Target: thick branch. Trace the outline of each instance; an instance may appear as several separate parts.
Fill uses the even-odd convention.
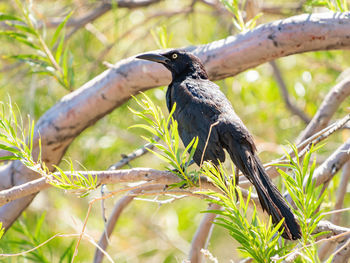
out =
[[[260,26],[249,32],[217,41],[201,46],[187,48],[196,54],[203,60],[211,78],[215,80],[235,75],[247,69],[282,56],[316,50],[341,49],[350,48],[350,13],[322,13],[296,16]],[[150,88],[168,84],[170,80],[170,74],[166,69],[159,65],[129,58],[121,61],[112,68],[107,70],[75,91],[66,96],[41,117],[35,128],[34,156],[38,155],[38,147],[39,131],[41,136],[43,161],[50,167],[54,164],[58,164],[67,148],[77,135],[126,101],[131,95]],[[15,161],[10,165],[0,168],[0,190],[9,188],[13,186],[25,183],[38,177],[36,173],[27,169],[19,161]],[[11,225],[32,200],[33,195],[10,203],[0,208],[0,219],[6,229]]]
[[[102,171],[77,171],[76,174],[78,173],[83,176],[88,177],[88,176],[97,177],[97,185],[106,184],[126,183],[143,181],[148,182],[154,182],[154,184],[162,184],[165,186],[177,183],[181,181],[176,175],[170,172],[157,170],[149,168],[135,168],[131,169]],[[47,178],[41,177],[41,178],[31,181],[22,185],[16,186],[9,189],[0,191],[0,205],[3,205],[14,200],[17,200],[23,197],[34,194],[51,186],[50,184],[46,182]],[[205,189],[214,191],[218,191],[220,190],[205,177],[201,177],[201,189]],[[256,195],[252,195],[252,199],[255,201],[257,206],[260,206]],[[247,196],[248,194],[247,190],[242,189],[243,196]],[[195,191],[199,190],[199,188],[192,187],[191,190]],[[71,177],[71,172],[66,172],[67,176]],[[57,173],[58,177],[59,173]]]
[[[190,262],[194,262],[198,263],[203,262],[203,256],[201,252],[201,249],[206,248],[213,228],[213,223],[217,215],[218,214],[212,213],[206,213],[203,217],[199,226],[192,240],[190,253],[189,254],[189,258]],[[220,210],[220,206],[216,204],[210,204],[208,209],[211,210]]]

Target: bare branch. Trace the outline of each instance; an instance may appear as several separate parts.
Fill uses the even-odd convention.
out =
[[[189,261],[199,263],[203,261],[203,254],[201,253],[201,249],[206,249],[210,238],[213,227],[213,223],[217,215],[214,213],[206,213],[203,217],[199,226],[192,240],[190,253],[189,254]],[[219,205],[215,204],[209,204],[208,210],[220,210],[221,208]]]
[[[338,210],[342,208],[343,208],[343,206],[345,195],[347,191],[348,181],[349,183],[350,177],[350,161],[349,161],[343,166],[343,170],[341,178],[337,191],[336,202],[334,208],[334,210]],[[336,213],[332,215],[331,221],[335,224],[339,224],[340,218],[340,214],[338,213]]]
[[[342,168],[344,164],[350,160],[350,139],[348,139],[345,143],[338,148],[326,161],[316,169],[313,175],[313,179],[316,183],[316,187],[317,186],[326,182],[332,179],[335,174]]]
[[[311,119],[300,109],[292,102],[288,92],[287,87],[283,78],[280,70],[275,61],[270,61],[269,63],[271,66],[273,70],[275,78],[278,84],[280,90],[282,94],[282,97],[285,103],[287,108],[294,114],[301,118],[306,124],[310,122]]]
[[[333,87],[328,93],[312,120],[306,128],[301,134],[297,140],[298,143],[306,139],[315,133],[321,130],[327,126],[331,118],[339,107],[342,102],[348,97],[350,96],[350,77],[343,80]]]
[[[71,27],[80,28],[89,23],[95,20],[103,15],[107,12],[112,9],[114,3],[119,8],[123,8],[132,9],[136,8],[145,7],[161,1],[162,0],[129,0],[131,1],[125,0],[112,0],[108,2],[104,0],[98,7],[96,7],[88,13],[81,17],[77,18],[71,18],[67,21],[66,26]],[[45,23],[47,27],[56,27],[64,21],[61,17],[57,19],[52,19],[46,22]]]
[[[127,164],[131,161],[135,159],[140,157],[149,152],[148,149],[152,149],[154,148],[154,144],[150,143],[147,143],[139,149],[138,149],[131,153],[127,155],[124,155],[121,160],[114,164],[108,169],[111,170],[115,170],[120,168]],[[160,140],[160,138],[156,136],[152,139],[156,142]]]
[[[334,210],[338,210],[342,208],[343,206],[344,198],[347,190],[348,184],[348,182],[350,178],[350,161],[349,161],[344,165],[340,183],[339,184],[337,192],[337,196],[336,201],[334,208]],[[322,245],[318,251],[318,255],[321,260],[325,260],[327,256],[328,253],[336,247],[336,244],[333,242],[327,242],[323,244]],[[340,218],[340,213],[334,213],[331,219],[332,223],[337,224],[339,224]]]
[[[104,251],[105,251],[108,245],[108,241],[119,218],[124,209],[127,207],[134,198],[133,194],[139,194],[143,192],[143,191],[160,189],[164,189],[164,185],[151,185],[149,186],[141,187],[131,191],[125,196],[124,196],[116,203],[103,232],[99,241],[98,246]],[[104,255],[100,249],[96,249],[93,263],[98,263],[102,262]]]
[[[133,169],[101,171],[77,171],[73,174],[66,172],[68,177],[73,176],[78,173],[82,176],[88,177],[89,175],[97,178],[97,185],[106,184],[126,183],[143,181],[148,182],[152,182],[155,184],[162,184],[165,186],[181,182],[181,179],[171,172],[157,170],[149,168],[133,168]],[[34,194],[51,186],[50,184],[46,182],[46,178],[42,177],[41,178],[31,181],[19,186],[15,186],[9,189],[0,191],[0,206],[12,201],[20,199],[20,198]],[[206,177],[201,177],[202,189],[206,189],[214,191],[220,191],[217,187],[210,182]],[[244,197],[248,196],[248,191],[243,189],[241,190]],[[258,200],[256,194],[251,197],[254,201]],[[200,189],[193,187],[192,190],[196,191]],[[259,201],[255,204],[259,207]],[[59,173],[57,173],[58,177]]]
[[[327,241],[332,241],[337,243],[340,244],[346,241],[350,238],[350,229],[333,224],[330,222],[325,220],[321,220],[317,225],[317,226],[313,232],[313,234],[317,234],[319,233],[326,232],[327,233],[323,235],[318,237],[316,242],[308,245],[306,246],[310,246]],[[276,260],[286,259],[282,262],[294,262],[296,258],[300,255],[300,251],[304,249],[306,247],[299,247],[290,253],[281,257],[275,257],[271,259]]]
[[[334,257],[333,258],[332,263],[342,263],[347,261],[350,257],[350,236],[348,239],[343,241],[339,243],[334,253],[333,252]]]

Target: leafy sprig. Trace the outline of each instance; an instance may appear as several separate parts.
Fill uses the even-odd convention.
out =
[[[176,104],[175,103],[168,117],[166,119],[163,113],[159,106],[156,106],[148,96],[142,93],[143,99],[139,100],[134,97],[135,100],[142,110],[136,110],[129,107],[129,108],[133,114],[146,121],[147,124],[137,124],[130,127],[133,128],[141,128],[149,132],[153,135],[159,137],[163,144],[154,140],[153,137],[147,137],[143,136],[144,139],[153,144],[159,151],[159,152],[148,149],[148,150],[167,163],[171,165],[172,168],[166,168],[170,171],[178,175],[183,181],[178,184],[181,185],[186,184],[189,186],[195,186],[198,177],[196,171],[188,171],[189,164],[193,157],[198,143],[198,138],[193,138],[184,150],[180,149],[180,139],[177,128],[178,126],[177,122],[172,116],[176,108]],[[191,152],[187,154],[189,150]]]
[[[317,187],[315,182],[313,179],[313,175],[316,165],[316,159],[311,160],[312,155],[319,147],[315,148],[311,146],[310,150],[305,155],[303,159],[299,159],[298,151],[295,145],[290,145],[295,155],[295,159],[286,152],[286,155],[289,161],[289,164],[278,164],[278,166],[283,166],[289,169],[292,173],[292,175],[282,170],[277,168],[282,177],[286,187],[297,209],[294,209],[294,212],[297,217],[300,224],[302,235],[302,242],[305,249],[302,251],[301,256],[303,261],[320,262],[319,258],[318,258],[316,245],[307,245],[309,244],[313,244],[317,237],[326,234],[322,232],[312,236],[312,234],[320,221],[324,216],[325,209],[321,207],[322,201],[323,203],[326,191],[322,192],[321,187]]]
[[[9,59],[14,59],[18,61],[27,63],[30,67],[32,73],[49,75],[53,77],[59,82],[61,86],[68,90],[73,90],[74,82],[73,59],[73,55],[65,45],[65,26],[72,13],[69,13],[56,29],[49,44],[45,41],[44,34],[39,27],[39,23],[36,19],[34,14],[31,10],[30,6],[24,5],[20,0],[16,0],[16,4],[21,12],[21,16],[0,13],[0,20],[5,22],[9,29],[0,31],[0,35],[9,38],[22,45],[29,48],[26,53],[3,56]]]
[[[0,157],[1,161],[19,160],[27,167],[45,177],[50,184],[61,189],[78,191],[85,195],[97,187],[97,178],[90,175],[84,176],[74,170],[72,161],[69,161],[70,169],[69,173],[65,172],[57,166],[54,167],[60,172],[56,173],[51,172],[41,158],[41,142],[39,132],[35,130],[34,121],[28,117],[26,128],[18,109],[15,108],[11,102],[6,103],[0,102],[1,107],[0,112],[0,149],[9,153],[7,156]],[[37,141],[39,151],[36,159],[33,154],[34,148],[34,141]]]
[[[262,13],[260,13],[256,15],[251,19],[249,21],[245,21],[243,12],[240,7],[241,4],[241,6],[245,6],[246,2],[245,0],[244,1],[234,0],[220,0],[225,7],[233,16],[232,21],[234,25],[238,30],[240,32],[245,32],[253,29],[256,25],[257,21],[262,15]]]

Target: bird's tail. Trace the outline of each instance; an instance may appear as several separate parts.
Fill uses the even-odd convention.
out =
[[[274,224],[279,223],[284,217],[284,221],[281,227],[285,229],[282,235],[285,239],[295,240],[301,238],[300,226],[296,220],[295,217],[287,203],[277,188],[269,178],[258,156],[249,148],[243,145],[235,145],[235,147],[229,147],[228,151],[230,154],[232,159],[239,170],[246,176],[256,189],[262,208],[268,212],[271,216]]]

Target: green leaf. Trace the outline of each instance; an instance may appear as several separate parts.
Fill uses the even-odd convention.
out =
[[[60,39],[59,43],[56,50],[55,59],[58,63],[63,63],[61,64],[65,65],[61,56],[62,56],[63,47],[64,45],[64,40],[65,36],[63,33]]]
[[[8,20],[11,21],[11,20],[23,22],[24,24],[24,21],[20,18],[16,16],[8,14],[0,13],[0,21]]]
[[[16,156],[1,156],[0,159],[0,161],[16,160],[22,159],[20,157]]]
[[[21,43],[36,50],[40,50],[40,48],[35,44],[30,41],[18,36],[11,36],[12,39],[16,40]]]
[[[31,34],[37,36],[38,34],[35,30],[31,28],[26,25],[11,23],[6,23],[8,24],[13,27],[14,27],[23,32]]]
[[[6,36],[12,38],[17,37],[26,39],[28,37],[25,34],[21,33],[20,33],[13,31],[7,30],[9,31],[0,31],[0,35]]]
[[[55,44],[62,30],[65,26],[69,18],[70,18],[74,11],[71,11],[64,19],[59,25],[55,31],[55,32],[50,43],[50,45],[52,48]],[[64,39],[64,34],[63,34],[60,41],[63,41]],[[57,62],[57,59],[56,60]]]

